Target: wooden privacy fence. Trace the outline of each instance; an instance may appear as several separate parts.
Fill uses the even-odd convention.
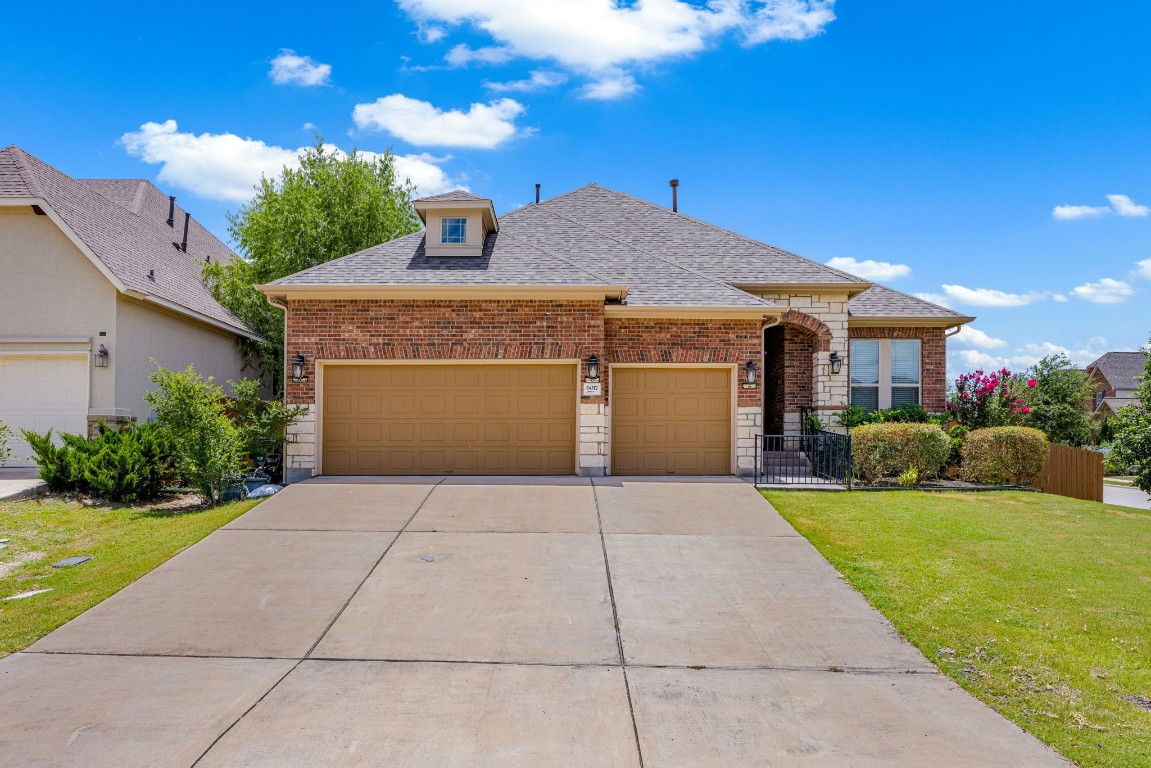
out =
[[[1103,502],[1103,479],[1104,475],[1102,455],[1096,451],[1069,447],[1052,443],[1049,448],[1047,461],[1035,484],[1043,492],[1092,501]]]

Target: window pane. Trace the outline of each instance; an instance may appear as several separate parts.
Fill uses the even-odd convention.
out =
[[[892,384],[920,384],[920,340],[892,340],[891,347]]]
[[[850,356],[849,363],[851,384],[866,384],[877,385],[879,381],[879,354],[880,344],[879,340],[851,340],[850,345]]]
[[[901,405],[918,405],[920,401],[919,394],[920,390],[919,387],[893,386],[891,392],[891,403],[892,407],[897,407]]]
[[[878,410],[879,404],[878,387],[857,387],[853,386],[851,389],[851,405],[862,407],[867,412]]]
[[[457,218],[445,218],[441,220],[441,228],[442,242],[459,244],[466,243],[466,218],[461,217]]]

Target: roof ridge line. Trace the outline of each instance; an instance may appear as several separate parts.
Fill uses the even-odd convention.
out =
[[[730,291],[737,292],[760,301],[766,306],[779,306],[756,295],[735,287],[727,282],[692,269],[672,260],[656,255],[618,239],[591,226],[552,211],[544,211],[544,213],[564,220],[595,233],[600,236],[613,241],[625,247],[707,281],[720,286]]]
[[[24,150],[13,143],[10,148],[14,157],[17,170],[20,174],[22,179],[29,189],[35,193],[35,196],[47,200],[44,194],[44,190],[40,185],[34,174],[28,166],[26,159]]]
[[[792,257],[805,261],[841,275],[851,278],[852,282],[859,281],[861,285],[876,285],[874,283],[806,257],[728,229],[677,211],[670,211],[662,206],[629,193],[616,191],[601,187],[610,193],[630,199],[666,213],[672,213],[702,226],[758,246],[770,248]]]
[[[567,259],[553,252],[549,249],[515,236],[515,235],[501,230],[498,234],[503,234],[509,238],[541,252],[562,262],[566,263],[579,271],[589,275],[605,285],[612,285],[613,283],[604,277],[589,269],[573,261]]]

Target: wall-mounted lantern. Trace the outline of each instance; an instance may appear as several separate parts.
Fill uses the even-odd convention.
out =
[[[742,387],[746,389],[751,389],[757,387],[758,377],[758,367],[754,360],[748,360],[744,367],[745,379]]]
[[[587,380],[592,381],[599,381],[600,363],[599,359],[594,353],[586,360],[587,372]]]
[[[829,361],[832,374],[837,375],[842,371],[843,359],[837,351],[832,351],[829,357]]]
[[[94,367],[100,368],[104,368],[108,367],[110,354],[105,345],[101,344],[94,356]]]
[[[305,374],[305,366],[306,360],[304,354],[297,354],[292,361],[292,382],[305,382],[309,379]]]

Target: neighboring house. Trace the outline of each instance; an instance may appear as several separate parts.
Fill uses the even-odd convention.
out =
[[[1139,378],[1144,375],[1148,357],[1140,352],[1113,352],[1107,353],[1088,365],[1085,371],[1095,388],[1095,395],[1092,408],[1093,414],[1101,418],[1113,417],[1123,406],[1138,403],[1137,391],[1140,385]]]
[[[426,230],[315,267],[259,288],[286,311],[286,357],[301,370],[287,384],[287,401],[310,408],[288,447],[288,479],[320,474],[749,474],[754,466],[757,433],[797,433],[802,408],[812,406],[827,426],[849,400],[871,408],[911,402],[942,411],[946,399],[945,337],[971,318],[625,194],[593,185],[496,217],[491,201],[460,191],[414,201]]]
[[[19,437],[19,428],[85,433],[101,420],[114,425],[147,418],[151,412],[144,399],[156,363],[177,370],[193,363],[198,371],[221,380],[240,377],[244,364],[237,347],[237,337],[255,337],[239,320],[214,300],[200,278],[203,262],[233,259],[229,249],[149,182],[141,180],[80,180],[71,178],[13,145],[0,151],[0,359],[0,417],[16,434],[10,466],[28,466],[29,448]]]

